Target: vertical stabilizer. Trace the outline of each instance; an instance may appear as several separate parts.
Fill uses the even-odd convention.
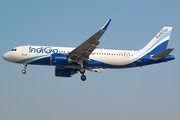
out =
[[[158,53],[163,51],[166,50],[168,44],[169,38],[170,40],[170,36],[172,29],[172,27],[163,27],[153,39],[142,49],[139,51],[147,53],[150,52]]]

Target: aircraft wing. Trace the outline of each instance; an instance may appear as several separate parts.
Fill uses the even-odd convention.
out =
[[[71,58],[73,61],[74,62],[78,62],[79,60],[84,61],[88,63],[89,63],[89,56],[98,45],[100,42],[98,41],[104,33],[106,30],[111,20],[110,18],[105,25],[96,33],[93,35],[83,43],[76,48],[72,51],[69,54]]]

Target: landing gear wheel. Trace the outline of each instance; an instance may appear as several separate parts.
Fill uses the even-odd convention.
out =
[[[83,68],[82,68],[79,70],[81,74],[84,74],[85,73],[85,69]]]
[[[24,64],[24,69],[22,71],[23,74],[27,74],[26,73],[27,64]]]
[[[86,76],[84,75],[82,75],[81,78],[82,81],[85,81],[86,80]]]
[[[22,73],[25,74],[26,72],[26,70],[22,70]]]

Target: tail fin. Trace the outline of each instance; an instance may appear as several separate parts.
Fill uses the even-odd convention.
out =
[[[140,50],[141,52],[145,52],[146,53],[151,52],[158,53],[163,51],[166,50],[168,43],[168,42],[170,38],[171,30],[172,32],[172,27],[163,27],[158,33],[145,47]]]

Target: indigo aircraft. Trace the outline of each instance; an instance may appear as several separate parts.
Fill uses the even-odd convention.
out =
[[[173,48],[167,48],[168,43],[172,29],[172,27],[163,27],[147,45],[143,48],[137,51],[118,50],[108,49],[99,49],[97,48],[99,44],[99,40],[106,30],[108,26],[112,19],[109,19],[105,25],[96,33],[89,38],[76,48],[66,47],[39,46],[30,45],[20,46],[14,48],[8,52],[3,55],[3,59],[10,62],[24,64],[24,69],[21,71],[24,75],[26,72],[27,65],[46,65],[55,66],[55,76],[62,77],[70,77],[75,74],[79,71],[82,75],[81,76],[81,80],[84,81],[86,80],[86,76],[84,74],[86,70],[97,72],[103,71],[105,68],[114,69],[137,67],[158,63],[165,62],[175,59],[174,55],[169,55],[173,50]]]

